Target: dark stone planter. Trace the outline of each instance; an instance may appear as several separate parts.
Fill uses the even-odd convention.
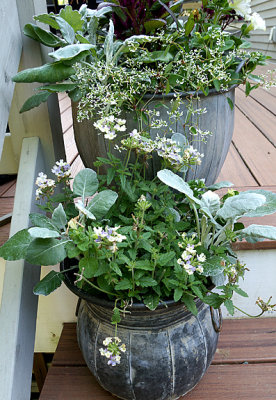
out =
[[[210,90],[210,94],[206,97],[202,93],[198,93],[199,99],[193,99],[193,108],[206,108],[208,112],[198,117],[195,114],[190,121],[194,124],[199,117],[199,125],[201,130],[214,132],[212,136],[207,136],[207,143],[199,142],[197,137],[191,136],[183,126],[187,112],[186,106],[188,103],[187,97],[195,93],[183,93],[182,98],[184,102],[182,106],[183,116],[172,127],[176,133],[185,133],[191,143],[199,152],[204,154],[201,165],[190,168],[185,177],[186,182],[187,180],[204,178],[207,185],[211,185],[216,181],[225,160],[230,146],[233,133],[234,123],[234,110],[231,109],[226,98],[230,98],[233,104],[235,103],[235,89],[233,86],[229,91],[221,93],[214,90]],[[94,162],[98,156],[105,157],[109,149],[109,141],[94,128],[93,124],[96,119],[78,123],[76,118],[77,112],[77,104],[72,104],[74,133],[76,144],[82,160],[85,166],[94,169]],[[155,105],[161,102],[167,107],[158,108],[162,119],[168,121],[167,109],[170,108],[170,101],[174,98],[172,93],[167,95],[156,95],[146,108],[153,109]],[[137,127],[134,118],[134,113],[126,113],[120,116],[127,120],[127,133]],[[160,168],[160,164],[156,157],[152,163],[150,159],[148,167],[148,177],[153,177]],[[162,129],[150,129],[150,136],[154,139],[158,133],[162,137]],[[112,151],[117,157],[124,157],[118,152]]]
[[[134,304],[129,309],[131,313],[126,313],[118,327],[117,336],[126,344],[127,352],[122,354],[121,363],[115,367],[108,366],[106,358],[100,355],[99,349],[103,346],[103,339],[114,336],[114,326],[110,323],[114,301],[101,300],[97,297],[90,297],[75,286],[73,292],[87,299],[82,300],[78,312],[77,334],[80,347],[87,365],[101,386],[116,396],[126,400],[174,400],[190,391],[202,378],[211,362],[217,347],[218,335],[213,326],[213,322],[219,325],[219,313],[214,309],[212,318],[209,306],[197,300],[198,315],[196,317],[189,312],[183,304],[170,301],[160,304],[155,311],[150,311],[142,304]],[[65,283],[72,290],[73,278],[66,274]]]

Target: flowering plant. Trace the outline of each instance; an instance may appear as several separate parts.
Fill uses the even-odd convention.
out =
[[[45,211],[46,215],[35,213],[29,215],[33,227],[18,232],[1,247],[0,255],[8,260],[24,258],[31,264],[54,265],[61,262],[66,258],[72,259],[70,271],[75,274],[75,285],[82,290],[96,296],[103,296],[114,301],[114,313],[112,322],[116,324],[120,321],[122,311],[134,301],[142,302],[153,311],[160,302],[170,299],[183,302],[190,311],[196,314],[197,309],[194,301],[196,297],[216,308],[224,303],[231,315],[235,308],[231,299],[234,292],[247,296],[239,287],[239,278],[243,278],[246,268],[238,260],[230,244],[243,238],[256,241],[265,238],[276,240],[276,227],[253,225],[246,227],[238,220],[243,216],[253,217],[274,213],[276,209],[276,195],[265,190],[241,192],[230,190],[220,199],[215,189],[231,186],[229,182],[206,187],[203,180],[185,182],[176,172],[190,164],[184,155],[185,149],[171,139],[169,143],[162,142],[162,151],[159,153],[159,140],[150,144],[150,150],[141,144],[138,132],[130,132],[117,146],[126,153],[125,162],[108,152],[108,159],[99,158],[95,164],[98,169],[103,165],[108,166],[108,174],[101,175],[90,169],[83,169],[76,176],[70,188],[71,174],[69,165],[61,160],[51,169],[56,179],[50,179],[41,172],[36,181],[38,188],[36,192],[39,207]],[[34,293],[47,295],[60,286],[67,270],[58,272],[52,271],[35,286]],[[147,161],[156,151],[160,159],[161,169],[153,179],[148,180],[145,171]],[[259,302],[263,311],[268,304]],[[131,154],[135,154],[134,162],[130,162]],[[219,292],[211,291],[213,284]],[[175,163],[175,156],[180,158]]]
[[[246,82],[246,94],[264,82],[263,76],[251,75],[258,64],[264,64],[267,57],[257,52],[247,52],[250,44],[247,40],[252,29],[265,29],[265,23],[257,13],[251,13],[250,0],[202,0],[201,8],[185,12],[182,0],[174,2],[157,0],[128,1],[122,0],[114,0],[101,3],[97,10],[90,10],[84,4],[78,12],[67,5],[59,14],[44,14],[33,17],[37,22],[48,24],[60,33],[56,35],[33,24],[27,24],[24,29],[25,34],[47,46],[59,48],[48,54],[54,62],[20,72],[12,79],[16,82],[39,82],[46,84],[36,89],[37,93],[25,102],[21,110],[23,112],[37,106],[48,98],[52,93],[66,91],[73,101],[79,101],[79,120],[93,117],[95,110],[103,117],[119,114],[122,109],[143,112],[144,106],[143,96],[147,93],[158,93],[200,91],[207,95],[210,89],[225,91],[233,85]],[[241,29],[228,30],[234,21],[241,21]]]

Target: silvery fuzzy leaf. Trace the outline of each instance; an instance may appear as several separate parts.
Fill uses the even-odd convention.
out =
[[[27,250],[26,256],[26,260],[30,263],[36,265],[54,265],[64,260],[66,256],[65,245],[70,240],[64,241],[53,238],[44,238],[46,239],[39,238],[35,238],[31,243]]]
[[[183,134],[179,133],[174,133],[171,138],[173,140],[177,143],[178,146],[182,147],[184,146],[188,146],[189,144],[188,140],[187,139]]]
[[[276,227],[266,225],[262,225],[252,224],[241,231],[242,236],[244,236],[246,240],[248,239],[258,241],[263,239],[276,240]]]
[[[92,198],[87,207],[88,211],[92,213],[98,220],[104,218],[117,199],[118,197],[117,193],[113,191],[109,190],[104,190],[98,193]]]
[[[180,222],[181,219],[180,215],[174,208],[170,207],[171,208],[168,208],[166,212],[165,211],[166,215],[173,215],[174,218],[174,222]]]
[[[57,208],[53,211],[52,218],[52,223],[59,229],[64,229],[67,223],[67,218],[65,212],[61,203],[60,203]]]
[[[212,283],[216,286],[220,286],[224,284],[226,279],[226,278],[223,272],[218,275],[214,276],[211,277]]]
[[[250,211],[255,209],[261,206],[267,201],[264,195],[253,193],[239,193],[241,194],[231,197],[227,198],[222,208],[217,212],[216,216],[225,219],[223,220],[231,219],[233,220],[244,215]]]
[[[106,57],[106,64],[108,65],[111,63],[113,55],[114,47],[113,39],[114,35],[114,25],[112,21],[110,19],[109,30],[104,43],[104,53]]]
[[[201,201],[193,196],[193,192],[189,185],[180,177],[176,174],[169,170],[165,169],[158,172],[157,175],[160,180],[167,185],[172,188],[175,189],[184,194],[191,200],[195,203],[197,204],[201,204]]]
[[[223,182],[216,183],[210,186],[208,186],[209,191],[210,190],[214,190],[212,191],[224,188],[230,187],[234,186],[232,185],[234,184],[228,181],[221,181]]]
[[[75,32],[71,25],[61,17],[55,17],[55,19],[58,24],[63,37],[66,41],[67,43],[72,44],[74,43],[75,36]]]
[[[96,45],[96,33],[98,28],[99,22],[99,18],[95,17],[97,16],[95,14],[91,19],[88,26],[89,40],[89,42],[93,44],[94,45]]]
[[[218,195],[210,190],[203,194],[201,200],[202,208],[207,208],[213,216],[216,214],[220,207],[220,199]]]
[[[99,183],[96,172],[91,169],[87,168],[82,170],[76,175],[76,176],[73,183],[73,191],[77,196],[81,196],[82,198],[83,203],[86,196],[91,196],[97,191]]]
[[[276,193],[270,192],[271,191],[259,190],[250,190],[242,193],[255,193],[263,195],[266,197],[266,203],[252,211],[249,212],[244,216],[249,217],[260,217],[266,215],[274,214],[276,211]]]
[[[90,50],[95,47],[94,46],[93,44],[85,44],[82,43],[78,44],[74,44],[63,47],[57,50],[50,53],[49,52],[49,56],[50,56],[56,60],[56,61],[69,60],[84,52],[85,51]]]
[[[28,229],[29,234],[34,238],[55,238],[60,237],[60,233],[56,231],[48,229],[48,228],[37,227],[33,227]]]
[[[75,206],[80,212],[81,213],[87,217],[92,220],[94,220],[97,218],[88,210],[87,210],[82,202],[82,201],[79,200],[76,204],[75,202]]]

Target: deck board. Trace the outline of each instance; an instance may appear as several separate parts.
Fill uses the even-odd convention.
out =
[[[203,379],[193,391],[186,395],[183,399],[196,400],[204,399],[209,400],[231,400],[238,399],[263,400],[276,398],[276,383],[275,379],[276,369],[276,318],[263,318],[258,320],[243,319],[239,320],[225,320],[219,340],[218,347],[214,360]],[[65,324],[52,365],[47,376],[40,400],[112,400],[112,396],[100,387],[86,366],[77,345],[76,332],[76,324]]]

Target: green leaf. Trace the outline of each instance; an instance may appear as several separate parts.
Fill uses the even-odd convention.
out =
[[[83,26],[84,22],[80,13],[76,10],[73,11],[72,7],[68,5],[67,7],[62,8],[59,15],[66,21],[67,21],[69,25],[73,28],[75,32],[80,31],[81,31]]]
[[[88,210],[99,220],[105,217],[108,212],[117,200],[118,196],[114,191],[109,190],[105,190],[96,194],[89,203],[87,207]]]
[[[144,287],[151,287],[157,285],[157,281],[154,279],[150,277],[146,276],[139,278],[139,286]]]
[[[169,52],[165,53],[164,51],[160,50],[161,51],[157,51],[149,52],[144,56],[140,59],[145,63],[151,63],[159,61],[161,62],[168,63],[174,59],[173,55],[170,53]]]
[[[59,26],[55,19],[55,15],[52,13],[48,14],[41,14],[33,17],[34,19],[35,20],[48,25],[55,29],[55,30],[59,30]]]
[[[174,301],[177,302],[180,300],[183,294],[183,289],[178,287],[174,290]]]
[[[91,44],[73,44],[59,49],[53,52],[49,53],[49,55],[57,61],[69,60],[72,59],[81,53],[89,50],[95,47]]]
[[[79,262],[79,268],[81,272],[83,269],[83,275],[88,279],[95,277],[98,269],[98,261],[96,257],[94,256],[90,257],[86,257],[82,258],[81,259]]]
[[[63,241],[56,239],[52,238],[44,239],[39,238],[32,241],[28,248],[26,255],[26,259],[29,263],[37,265],[54,265],[64,260],[66,256],[65,245],[68,241]]]
[[[234,306],[232,300],[228,299],[226,300],[225,300],[224,304],[226,308],[229,313],[229,314],[233,316],[234,314]]]
[[[225,51],[233,48],[235,44],[235,42],[233,40],[229,39],[230,40],[226,40],[225,43],[225,44],[222,48],[223,51]]]
[[[151,271],[154,270],[153,264],[152,266],[151,263],[149,260],[138,260],[140,261],[136,261],[135,264],[134,268],[136,269],[145,270]]]
[[[59,229],[65,229],[65,227],[67,224],[67,218],[65,212],[61,203],[60,203],[57,208],[53,211],[52,217],[52,221],[55,226]]]
[[[141,239],[139,242],[138,247],[143,249],[149,252],[153,251],[152,250],[152,247],[150,243],[146,240]]]
[[[191,12],[185,25],[185,36],[189,36],[189,35],[193,29],[195,24],[195,21],[193,13]]]
[[[122,273],[119,267],[116,262],[110,262],[110,266],[111,270],[115,272],[115,273],[121,277],[122,275]]]
[[[249,217],[261,217],[267,215],[274,214],[276,211],[276,193],[264,190],[250,190],[242,193],[256,193],[265,196],[266,200],[265,204],[261,206],[256,208],[256,209],[249,212],[244,216]]]
[[[6,260],[11,261],[22,259],[24,259],[28,248],[33,239],[29,234],[27,229],[25,229],[20,231],[15,234],[9,239],[4,243],[0,249],[0,257],[2,257]]]
[[[66,243],[65,247],[67,254],[68,257],[71,258],[75,258],[79,256],[80,252],[80,251],[76,245],[71,241],[70,241]]]
[[[171,138],[174,141],[179,145],[177,146],[183,147],[188,145],[189,143],[186,137],[181,133],[174,133]]]
[[[248,294],[239,287],[233,286],[232,287],[232,288],[235,292],[243,297],[248,297]]]
[[[34,95],[27,99],[20,110],[20,113],[22,113],[39,106],[41,103],[46,102],[48,98],[51,94],[50,92],[41,92]]]
[[[115,175],[115,169],[111,168],[108,168],[107,173],[107,185],[111,185],[110,184],[112,181]]]
[[[33,290],[33,293],[37,295],[42,295],[47,296],[59,287],[61,286],[63,278],[63,274],[59,272],[53,271],[49,272],[38,284],[37,283]]]
[[[166,26],[166,21],[162,19],[154,19],[150,20],[150,19],[144,22],[144,27],[146,31],[146,34],[153,32],[157,29],[163,27],[165,24]]]
[[[201,208],[203,209],[207,208],[207,209],[213,217],[214,214],[215,215],[220,208],[220,199],[218,195],[212,191],[209,190],[202,195],[201,202]]]
[[[28,229],[29,234],[34,238],[55,238],[60,237],[60,233],[54,230],[51,230],[47,228],[35,227],[33,227]]]
[[[68,93],[70,98],[73,102],[77,102],[81,99],[82,95],[82,91],[78,87],[76,88],[70,92]]]
[[[272,226],[262,225],[253,224],[241,230],[242,235],[246,238],[259,240],[262,239],[276,240],[276,227]]]
[[[220,84],[219,80],[215,79],[213,82],[214,86],[216,90],[216,91],[220,91]]]
[[[80,34],[76,34],[76,38],[80,43],[87,44],[94,44],[96,44],[91,42],[91,43],[90,42],[90,41],[81,35]]]
[[[217,309],[218,308],[219,308],[224,301],[224,299],[220,297],[220,295],[216,293],[211,293],[211,294],[205,297],[203,301],[207,304]]]
[[[198,313],[198,311],[196,305],[192,296],[187,294],[185,294],[182,296],[182,300],[185,305],[190,312],[194,315],[196,316]]]
[[[116,284],[115,289],[116,290],[123,290],[132,289],[132,283],[126,278],[124,278]]]
[[[51,85],[46,85],[38,87],[36,90],[43,90],[48,91],[53,93],[60,92],[72,91],[73,90],[76,88],[76,84],[70,83],[63,83],[59,84]]]
[[[232,183],[228,181],[221,181],[223,182],[216,183],[210,186],[208,186],[209,191],[210,190],[214,190],[212,191],[217,190],[223,188],[225,188],[233,186],[233,183]]]
[[[57,228],[55,224],[53,223],[51,219],[50,219],[44,215],[37,213],[31,213],[30,216],[29,216],[32,223],[34,225],[38,227],[44,228],[48,228],[50,230],[54,230],[54,232]]]
[[[235,109],[234,108],[234,105],[232,101],[229,97],[227,97],[227,101],[229,105],[231,110]]]
[[[96,36],[99,23],[99,18],[95,17],[97,16],[95,15],[91,17],[90,22],[88,26],[89,42],[95,45],[96,45],[97,41],[97,36]]]
[[[24,34],[29,37],[45,45],[46,46],[52,47],[56,47],[63,46],[65,43],[62,39],[52,33],[40,28],[36,25],[32,24],[26,24],[23,30]]]
[[[170,187],[171,187],[186,195],[189,199],[198,204],[201,204],[200,200],[196,198],[193,196],[193,192],[189,185],[179,176],[171,171],[166,169],[163,170],[159,171],[158,171],[157,175],[160,180],[164,183]]]
[[[116,306],[113,310],[112,318],[111,320],[112,324],[116,324],[120,323],[121,320],[120,311]]]
[[[163,267],[164,266],[165,266],[174,259],[175,255],[175,253],[174,251],[170,251],[170,252],[159,255],[158,259],[157,260],[157,264],[158,264]]]
[[[151,310],[155,310],[159,303],[159,296],[156,294],[149,294],[151,295],[144,296],[143,300],[146,307],[150,309]]]
[[[59,26],[59,28],[64,39],[65,39],[67,43],[72,44],[74,43],[75,36],[75,32],[71,25],[61,17],[56,17],[55,19]]]
[[[73,191],[77,196],[81,196],[84,204],[84,200],[87,196],[91,196],[97,191],[99,184],[96,172],[91,169],[87,168],[82,170],[76,175],[76,176],[73,183]],[[88,208],[90,212],[91,211],[94,215],[93,211]]]
[[[15,75],[12,79],[14,82],[33,83],[31,82],[49,83],[53,83],[64,80],[68,78],[76,72],[71,66],[66,66],[61,63],[53,63],[51,64],[46,64],[40,67],[32,68],[24,70]]]
[[[240,217],[252,210],[254,210],[259,207],[263,205],[266,201],[265,196],[255,193],[245,193],[243,192],[238,195],[229,197],[225,201],[222,208],[217,212],[216,216],[225,219],[223,220],[231,219],[235,219],[236,217]]]

